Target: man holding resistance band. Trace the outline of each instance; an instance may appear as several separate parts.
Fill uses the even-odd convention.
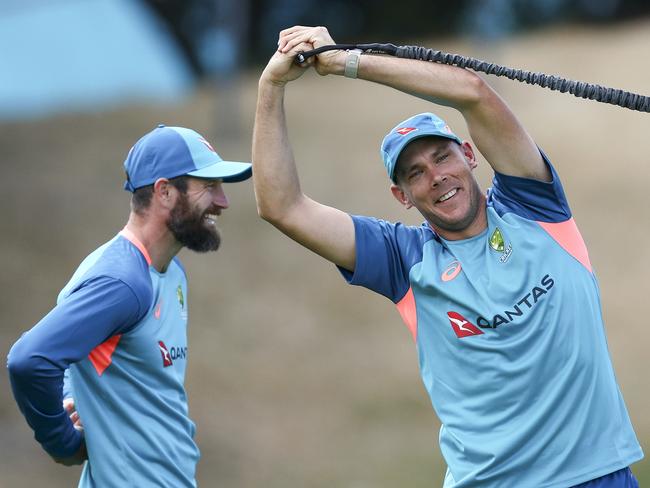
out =
[[[278,48],[261,76],[253,145],[254,181],[259,214],[285,234],[337,265],[348,282],[370,288],[395,302],[418,347],[422,378],[441,423],[440,448],[448,466],[443,487],[548,488],[587,487],[637,487],[637,483],[628,466],[643,457],[618,387],[608,353],[600,307],[599,292],[584,243],[575,224],[556,171],[500,97],[480,77],[464,69],[434,63],[341,51],[325,51],[301,66],[294,64],[295,53],[335,43],[324,27],[293,27],[280,33]],[[393,196],[406,208],[415,207],[426,219],[420,228],[349,214],[313,201],[301,191],[287,131],[283,102],[286,84],[300,77],[310,65],[322,75],[336,74],[380,83],[420,98],[457,109],[464,116],[473,142],[494,169],[493,187],[486,194],[481,191],[472,172],[478,164],[471,143],[459,139],[441,119],[431,113],[419,114],[394,126],[380,145]]]

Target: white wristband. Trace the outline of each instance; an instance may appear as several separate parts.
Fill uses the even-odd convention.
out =
[[[346,58],[344,72],[344,76],[350,78],[357,78],[358,69],[360,58],[362,51],[359,49],[355,49],[353,50],[349,50]]]

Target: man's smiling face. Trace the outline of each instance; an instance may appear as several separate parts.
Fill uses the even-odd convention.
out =
[[[472,172],[477,165],[471,146],[466,141],[461,145],[450,139],[439,137],[422,137],[411,142],[401,151],[395,170],[396,183],[391,186],[392,194],[407,208],[414,207],[418,209],[435,231],[445,238],[454,240],[470,237],[479,233],[485,226],[484,197]]]
[[[221,242],[221,236],[216,224],[216,219],[229,204],[222,187],[222,181],[218,179],[208,179],[188,178],[188,187],[186,192],[179,192],[178,199],[175,206],[171,210],[167,225],[178,242],[189,249],[198,252],[216,251],[219,247]]]

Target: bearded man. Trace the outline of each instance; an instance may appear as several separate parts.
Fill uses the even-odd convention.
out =
[[[144,486],[196,487],[195,472],[199,451],[193,439],[196,427],[189,417],[184,382],[187,353],[187,283],[185,271],[176,255],[184,246],[196,252],[217,251],[221,240],[215,221],[229,205],[221,183],[242,181],[252,176],[250,163],[224,161],[201,135],[187,128],[159,126],[135,143],[124,163],[127,178],[125,189],[132,192],[130,216],[126,225],[116,236],[93,252],[84,260],[59,295],[55,308],[13,345],[8,357],[8,367],[16,402],[45,451],[59,463],[66,465],[84,464],[79,487]]]

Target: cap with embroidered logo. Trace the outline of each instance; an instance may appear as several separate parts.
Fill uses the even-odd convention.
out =
[[[411,117],[395,126],[384,138],[381,145],[381,155],[390,180],[395,181],[394,174],[398,158],[403,149],[411,142],[416,139],[429,136],[434,136],[446,138],[456,141],[458,144],[462,144],[461,139],[453,133],[445,121],[432,113],[422,113]]]
[[[199,178],[219,178],[226,182],[238,182],[250,178],[252,171],[252,164],[245,162],[224,161],[205,138],[193,130],[180,127],[169,127],[161,124],[137,141],[130,151],[124,163],[127,179],[124,185],[125,190],[132,192],[141,187],[153,184],[159,178],[173,178],[178,176],[187,175]]]

